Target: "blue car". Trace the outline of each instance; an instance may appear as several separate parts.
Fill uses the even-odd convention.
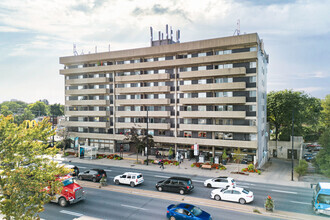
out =
[[[193,205],[185,203],[181,203],[176,205],[175,204],[171,204],[171,205],[167,207],[167,218],[169,218],[171,220],[179,220],[183,219],[194,220],[212,220],[211,215],[208,213]]]

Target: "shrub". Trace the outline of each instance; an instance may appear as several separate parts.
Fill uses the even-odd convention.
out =
[[[248,168],[248,171],[254,170],[255,168],[253,164],[249,164],[247,170]]]
[[[191,167],[194,167],[195,165],[196,164],[191,164]]]
[[[68,156],[71,155],[67,152],[65,152],[64,156]]]
[[[220,169],[221,170],[225,170],[228,169],[224,166],[221,166]]]
[[[299,164],[297,167],[296,166],[294,170],[300,175],[298,176],[302,176],[306,174],[307,172],[308,167],[308,163],[304,160],[300,160],[299,163]]]
[[[271,196],[267,195],[269,196],[266,198],[265,206],[266,210],[271,211],[273,211],[274,207],[275,207],[273,199],[272,200]]]
[[[164,165],[168,165],[169,163],[167,160],[165,163],[164,161]]]

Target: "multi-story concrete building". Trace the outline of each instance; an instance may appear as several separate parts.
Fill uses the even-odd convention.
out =
[[[98,146],[100,151],[106,149],[112,152],[118,151],[118,146],[124,144],[123,139],[133,126],[139,131],[147,127],[147,112],[148,114],[148,132],[154,136],[154,141],[164,148],[172,147],[176,150],[190,150],[193,145],[198,144],[200,152],[205,151],[217,154],[227,148],[227,153],[239,147],[244,152],[255,156],[255,162],[262,166],[267,153],[266,110],[266,81],[268,56],[265,52],[262,40],[261,41],[256,33],[182,43],[176,43],[169,39],[151,42],[151,47],[73,56],[59,58],[64,67],[59,73],[65,76],[65,106],[66,124],[72,137],[79,137],[79,141],[94,146]]]

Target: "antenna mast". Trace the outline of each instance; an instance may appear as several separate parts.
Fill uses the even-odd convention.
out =
[[[237,28],[234,33],[233,35],[234,37],[236,33],[237,36],[240,35],[240,19],[238,19],[237,22]]]

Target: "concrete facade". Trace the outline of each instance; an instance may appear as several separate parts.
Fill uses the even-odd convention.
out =
[[[262,40],[261,41],[256,33],[228,37],[126,50],[65,57],[60,57],[60,63],[65,67],[60,70],[60,74],[65,76],[65,105],[66,125],[72,138],[79,137],[80,142],[96,146],[100,149],[107,149],[111,152],[117,152],[118,146],[133,126],[142,132],[147,126],[147,110],[149,133],[153,135],[156,143],[165,148],[172,146],[175,150],[190,151],[192,145],[198,144],[201,152],[210,152],[214,155],[220,154],[225,149],[230,152],[239,147],[247,154],[255,156],[255,161],[260,167],[267,159],[266,104],[266,85],[268,57],[264,49]]]

